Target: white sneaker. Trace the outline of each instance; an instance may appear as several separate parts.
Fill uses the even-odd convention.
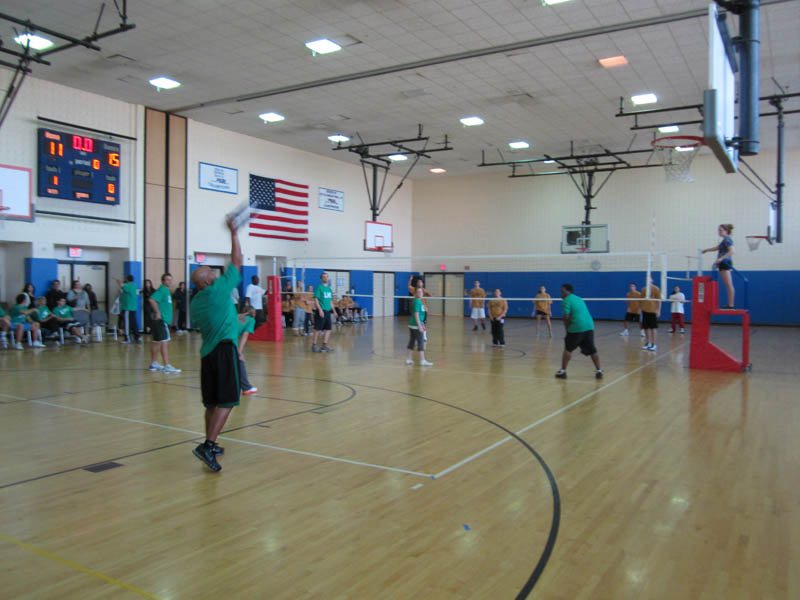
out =
[[[181,373],[181,370],[176,368],[169,364],[168,364],[162,368],[162,372],[166,373],[170,373],[174,374]]]
[[[624,330],[618,334],[621,336],[629,336],[629,332],[628,330]]]
[[[683,334],[685,333],[685,329],[683,328],[681,328],[679,332],[679,333]]]
[[[22,344],[20,343],[15,343],[14,346],[15,349],[18,350],[24,350],[24,348]]]
[[[39,341],[34,341],[31,347],[42,348],[46,347],[44,344]]]
[[[158,362],[154,362],[149,365],[149,370],[152,371],[162,371],[165,369]]]
[[[413,360],[409,359],[406,359],[405,362],[406,365],[412,365],[414,364]]]
[[[657,350],[658,346],[653,344],[651,344],[648,349],[649,351],[653,351],[654,352]]]
[[[644,350],[649,350],[651,345],[648,343],[642,346],[643,351]]]
[[[421,366],[433,366],[433,363],[429,361],[425,360],[422,360],[420,363]]]
[[[645,333],[643,332],[645,331],[640,331],[640,337],[646,337]]]

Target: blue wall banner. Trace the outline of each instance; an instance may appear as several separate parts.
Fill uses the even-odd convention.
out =
[[[318,202],[319,208],[344,212],[344,193],[345,192],[322,187],[318,187]]]
[[[238,169],[230,168],[202,162],[199,162],[199,188],[214,191],[232,194],[238,194]]]

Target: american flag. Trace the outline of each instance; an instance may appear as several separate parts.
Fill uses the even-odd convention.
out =
[[[250,174],[250,204],[251,219],[249,225],[249,236],[296,241],[309,241],[308,231],[309,199],[308,186],[283,180],[273,179]]]

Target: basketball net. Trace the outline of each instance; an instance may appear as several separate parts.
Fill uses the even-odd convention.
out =
[[[690,170],[692,161],[704,143],[704,139],[697,136],[666,136],[652,140],[651,144],[665,169],[665,179],[667,183],[680,182],[695,182]]]

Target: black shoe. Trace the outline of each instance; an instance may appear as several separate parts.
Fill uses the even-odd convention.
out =
[[[214,443],[213,449],[212,451],[215,455],[219,456],[224,455],[225,451],[224,447],[219,446],[218,444]]]
[[[477,331],[478,328],[477,325],[475,325],[472,330],[473,331]]]
[[[485,324],[486,323],[481,322],[481,326],[484,331],[486,329]]]
[[[603,371],[600,369],[598,369],[595,375],[596,379],[603,379]]]
[[[560,370],[555,374],[555,378],[563,379],[567,379],[567,373],[564,369]]]
[[[206,464],[206,466],[216,473],[221,470],[221,467],[217,461],[213,448],[215,447],[207,447],[204,443],[200,443],[193,451],[193,454],[199,459]]]
[[[321,349],[320,348],[320,352],[327,353],[332,353],[335,351],[327,345],[323,345]]]

